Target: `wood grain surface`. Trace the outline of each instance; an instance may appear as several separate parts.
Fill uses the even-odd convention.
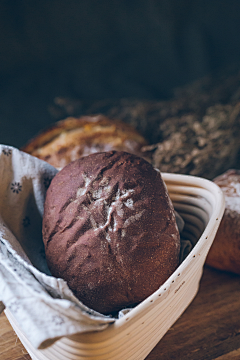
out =
[[[4,313],[3,312],[0,316],[0,359],[3,360],[30,360],[31,358],[23,346],[15,333],[12,328]]]
[[[240,276],[218,271],[205,266],[198,294],[188,308],[148,356],[146,360],[240,360]],[[29,360],[31,359],[24,348],[21,344],[4,314],[0,315],[0,360]]]

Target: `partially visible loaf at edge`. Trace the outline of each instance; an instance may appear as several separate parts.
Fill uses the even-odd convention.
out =
[[[206,263],[211,266],[218,269],[240,274],[240,170],[230,169],[223,174],[217,177],[214,181],[222,190],[225,196],[226,205],[225,206],[225,211],[215,238],[206,260]]]
[[[160,173],[153,168],[151,164],[139,157],[128,153],[114,151],[93,154],[75,161],[63,168],[53,179],[47,192],[43,220],[43,238],[48,266],[53,276],[64,278],[76,296],[86,305],[95,310],[105,314],[114,312],[142,301],[160,287],[175,270],[179,262],[180,240],[173,207]]]
[[[61,168],[80,157],[88,155],[92,153],[113,150],[124,151],[142,156],[141,149],[147,142],[132,126],[120,121],[110,119],[102,115],[88,115],[90,116],[73,117],[69,117],[63,120],[59,121],[40,133],[27,144],[21,148],[21,150],[46,161],[57,168]]]

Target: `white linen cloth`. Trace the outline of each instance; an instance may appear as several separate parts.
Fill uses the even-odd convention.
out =
[[[98,313],[83,305],[73,294],[64,280],[55,278],[50,275],[46,262],[41,228],[45,194],[51,180],[57,172],[55,168],[45,162],[9,146],[0,145],[0,313],[6,307],[10,310],[22,330],[35,348],[43,348],[49,345],[58,338],[63,336],[81,332],[102,330],[116,319]]]
[[[58,170],[47,163],[10,146],[0,145],[0,314],[5,307],[9,309],[21,329],[33,346],[40,349],[49,346],[60,337],[88,331],[99,331],[104,329],[114,322],[115,318],[101,314],[87,307],[76,298],[63,279],[52,277],[47,266],[42,238],[42,220],[46,190]],[[190,241],[183,241],[181,248],[182,261],[192,248]],[[118,313],[119,318],[131,309],[124,309]]]

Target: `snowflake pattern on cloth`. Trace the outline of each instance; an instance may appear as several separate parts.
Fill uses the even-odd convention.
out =
[[[29,340],[37,348],[42,348],[50,345],[60,337],[87,331],[96,331],[105,329],[114,319],[96,312],[83,305],[73,294],[63,280],[52,277],[47,266],[41,232],[45,195],[52,179],[57,172],[55,168],[45,162],[12,147],[0,145],[0,178],[1,182],[0,193],[0,313],[5,307],[10,311]]]
[[[12,149],[11,149],[8,147],[4,148],[3,147],[2,151],[4,155],[8,156],[12,154]]]
[[[21,190],[22,192],[22,185],[18,182],[13,183],[11,185],[11,189],[13,192],[14,194],[16,191],[17,195]]]

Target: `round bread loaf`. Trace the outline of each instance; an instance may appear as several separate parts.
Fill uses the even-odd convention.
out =
[[[240,170],[231,169],[214,179],[214,181],[222,190],[225,196],[225,211],[215,238],[206,260],[207,264],[215,268],[240,274]]]
[[[179,262],[180,240],[173,207],[165,185],[159,172],[153,168],[151,164],[139,157],[128,153],[112,151],[93,154],[75,161],[63,168],[53,179],[47,192],[43,220],[43,238],[45,246],[48,266],[53,276],[65,279],[77,298],[91,308],[104,314],[108,314],[141,301],[158,289],[177,267]]]
[[[120,121],[110,119],[102,115],[94,116],[83,116],[79,118],[71,117],[57,122],[47,129],[37,135],[34,139],[30,140],[28,144],[21,148],[21,150],[46,161],[57,168],[62,168],[69,163],[81,157],[93,153],[113,150],[124,151],[142,156],[141,148],[147,144],[146,140],[131,126]]]

